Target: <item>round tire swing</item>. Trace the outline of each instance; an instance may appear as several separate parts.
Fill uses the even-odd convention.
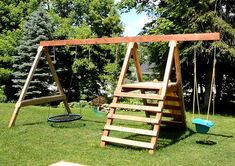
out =
[[[194,118],[195,108],[195,102],[197,102],[197,108],[199,116],[200,116],[200,110],[199,103],[198,90],[197,77],[196,68],[197,70],[196,63],[196,49],[194,49],[194,82],[193,99],[193,118],[192,123],[195,124],[196,131],[199,133],[201,133],[205,134],[208,132],[210,128],[214,126],[214,122],[210,121],[209,119],[209,115],[211,103],[211,100],[213,100],[213,114],[214,116],[215,98],[216,91],[215,78],[215,73],[216,55],[216,49],[214,46],[214,54],[213,63],[212,78],[211,83],[209,100],[208,104],[207,113],[207,117],[206,119],[198,118]]]
[[[80,114],[75,114],[71,113],[63,114],[53,115],[48,117],[48,122],[59,123],[66,122],[70,122],[74,121],[79,120],[82,118],[81,111],[80,109]],[[69,87],[68,98],[70,94],[70,90],[72,85],[74,74],[74,72],[72,72],[71,78],[70,80]],[[55,47],[53,47],[53,63],[56,63],[55,56],[55,51],[56,53]],[[74,62],[77,58],[77,46],[76,48],[76,53],[74,58]]]

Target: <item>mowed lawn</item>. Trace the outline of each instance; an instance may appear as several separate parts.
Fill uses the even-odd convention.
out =
[[[81,109],[83,119],[69,123],[57,124],[48,123],[47,119],[49,115],[62,113],[65,111],[60,108],[54,108],[34,106],[23,108],[19,114],[16,124],[12,129],[7,128],[12,112],[14,108],[14,104],[0,104],[0,165],[4,166],[13,165],[28,165],[32,166],[41,165],[49,165],[63,160],[92,166],[121,165],[145,166],[162,165],[166,166],[171,165],[192,165],[201,166],[206,165],[231,166],[235,165],[235,117],[217,115],[209,117],[216,125],[210,130],[208,134],[199,134],[195,132],[194,125],[191,124],[191,113],[187,113],[187,119],[188,127],[186,131],[182,131],[176,128],[171,128],[165,127],[161,128],[160,136],[156,153],[153,155],[148,155],[148,150],[144,149],[126,146],[122,145],[110,144],[104,148],[99,147],[102,130],[106,120],[105,116],[98,116],[89,109]],[[149,140],[149,138],[132,134],[113,133],[122,138],[127,137],[137,140]],[[140,123],[123,122],[117,122],[131,127],[142,128],[149,128],[148,124]],[[73,109],[73,113],[80,113],[80,109]],[[134,112],[123,112],[127,114],[131,114]]]

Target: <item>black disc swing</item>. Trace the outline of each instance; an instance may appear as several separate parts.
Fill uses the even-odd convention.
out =
[[[201,118],[194,118],[195,106],[195,99],[197,103],[197,107],[199,116],[200,116],[200,110],[199,103],[197,83],[196,62],[196,51],[194,47],[194,82],[193,99],[193,118],[192,123],[195,124],[196,130],[199,133],[204,133],[204,134],[208,132],[210,128],[214,126],[214,122],[210,121],[209,118],[210,107],[212,98],[212,92],[213,94],[213,114],[214,114],[215,96],[216,92],[215,77],[215,73],[216,55],[216,49],[214,46],[214,52],[213,65],[212,76],[210,92],[209,100],[208,104],[207,113],[207,118],[206,120]]]
[[[51,122],[59,123],[62,122],[69,122],[78,120],[82,118],[83,117],[79,114],[58,114],[60,115],[55,115],[48,117],[48,121]]]
[[[83,117],[81,115],[81,111],[80,109],[80,114],[76,114],[70,113],[65,114],[53,115],[48,117],[48,122],[60,123],[65,122],[70,122],[74,121],[79,120]],[[74,73],[73,71],[71,77],[70,81],[68,95],[67,94],[68,98],[70,94],[70,90],[72,85]],[[53,53],[54,63],[56,62],[55,59],[55,49],[53,46]],[[77,58],[77,46],[76,48],[76,52],[74,60],[78,59]]]

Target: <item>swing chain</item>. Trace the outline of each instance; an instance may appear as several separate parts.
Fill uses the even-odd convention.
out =
[[[198,89],[197,78],[197,74],[196,70],[197,72],[196,57],[196,47],[194,47],[194,56],[193,60],[194,66],[194,82],[193,97],[193,118],[194,120],[195,110],[195,99],[197,103],[197,108],[199,116],[200,116],[200,105],[198,93]]]
[[[208,104],[207,116],[207,120],[209,119],[209,115],[211,103],[211,100],[214,100],[212,101],[213,103],[213,116],[214,114],[215,100],[216,90],[215,77],[215,73],[216,57],[216,48],[214,45],[214,50],[213,63],[212,76],[211,83],[210,94]]]

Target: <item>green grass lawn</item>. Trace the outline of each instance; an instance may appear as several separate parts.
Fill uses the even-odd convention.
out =
[[[105,166],[108,165],[166,165],[195,165],[200,166],[207,165],[225,165],[223,166],[235,165],[235,118],[231,116],[225,116],[217,115],[210,118],[216,125],[212,128],[207,135],[195,133],[194,127],[191,123],[191,114],[187,113],[188,128],[184,133],[176,128],[162,128],[160,134],[157,151],[154,155],[149,155],[148,150],[120,145],[111,144],[102,149],[99,145],[102,132],[106,119],[106,116],[98,116],[90,110],[82,109],[82,120],[61,124],[56,124],[48,123],[47,119],[49,115],[62,113],[63,109],[56,108],[40,107],[33,106],[22,109],[17,119],[15,127],[8,129],[8,123],[14,108],[14,104],[0,104],[0,165],[28,165],[32,166],[39,165],[48,165],[63,160],[92,166],[99,165]],[[137,140],[148,140],[148,137],[141,137],[130,134],[126,135],[121,133],[113,133],[122,137],[130,137]],[[126,125],[138,127],[147,128],[150,126],[143,123],[129,123]],[[212,145],[198,144],[197,142],[206,139],[212,141],[216,144]],[[73,109],[74,114],[81,111]],[[131,112],[124,112],[129,114]]]

